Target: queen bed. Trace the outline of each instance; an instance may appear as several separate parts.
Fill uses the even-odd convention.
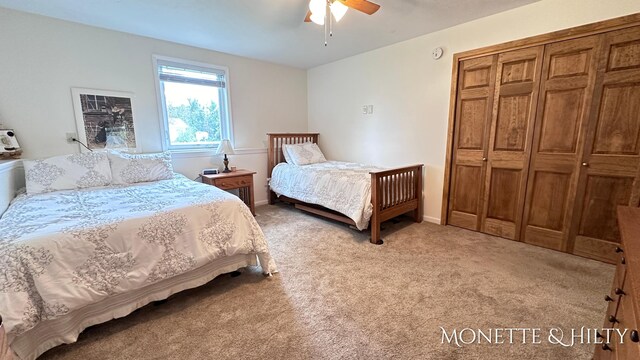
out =
[[[415,222],[421,222],[423,218],[422,180],[423,164],[389,169],[339,161],[327,161],[321,153],[313,160],[314,155],[308,153],[314,149],[301,149],[303,158],[308,157],[307,161],[300,162],[296,159],[289,159],[291,146],[311,144],[319,152],[317,146],[319,133],[269,133],[268,154],[268,166],[270,197],[270,204],[274,204],[277,199],[294,204],[296,208],[348,224],[362,230],[371,227],[371,243],[382,244],[380,232],[382,222],[409,212]]]
[[[151,302],[164,299],[176,292],[202,285],[219,275],[245,267],[260,265],[264,274],[276,272],[275,264],[270,255],[266,240],[250,211],[240,199],[217,188],[192,181],[176,173],[170,179],[132,184],[95,187],[17,196],[0,219],[0,313],[6,335],[0,342],[9,345],[11,354],[20,359],[33,359],[58,344],[74,342],[82,330],[89,326],[124,316]]]

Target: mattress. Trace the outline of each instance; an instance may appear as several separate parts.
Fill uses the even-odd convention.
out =
[[[264,273],[276,272],[275,264],[270,255],[265,237],[248,208],[240,199],[215,187],[194,182],[178,174],[174,179],[142,184],[55,192],[30,196],[20,195],[11,204],[0,220],[0,310],[9,344],[26,336],[38,325],[66,317],[86,307],[161,284],[179,276],[195,272],[202,267],[225,258],[241,256],[245,264],[247,256],[256,258]],[[171,284],[167,289],[180,290],[180,284]],[[21,348],[23,358],[29,350]],[[163,293],[162,287],[155,292]]]
[[[274,167],[269,184],[271,189],[279,196],[283,195],[287,197],[308,203],[319,205],[338,212],[353,220],[360,231],[367,228],[372,214],[371,193],[371,171],[385,170],[382,168],[354,163],[335,161],[327,161],[308,165],[298,166],[283,162]]]

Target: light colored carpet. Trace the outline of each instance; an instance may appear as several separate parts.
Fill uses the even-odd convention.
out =
[[[561,327],[565,329],[601,326],[605,311],[603,296],[610,288],[614,266],[456,228],[425,223],[415,224],[408,221],[391,224],[382,233],[386,244],[377,246],[368,243],[368,233],[360,233],[343,225],[305,214],[284,205],[258,207],[258,220],[266,235],[281,273],[266,279],[255,269],[248,269],[239,277],[221,276],[204,286],[175,295],[161,305],[150,305],[126,317],[87,329],[76,344],[59,346],[43,355],[42,359],[229,359],[250,358],[273,359],[419,359],[572,359],[589,359],[593,350],[591,344],[565,347],[547,344],[466,345],[461,348],[441,343],[441,326],[446,329],[512,327],[540,328]]]

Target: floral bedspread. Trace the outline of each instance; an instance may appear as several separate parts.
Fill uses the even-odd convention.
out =
[[[0,220],[0,310],[9,339],[27,331],[41,321],[55,318],[112,295],[138,289],[155,282],[187,272],[218,258],[240,254],[256,254],[265,273],[276,271],[265,237],[248,208],[240,199],[215,187],[194,182],[179,174],[174,179],[133,185],[62,191],[29,196],[22,194],[15,199]]]
[[[359,230],[367,229],[373,208],[371,202],[371,171],[383,170],[383,168],[352,163],[335,161],[327,161],[308,165],[298,166],[286,163],[280,163],[274,167],[269,187],[277,194],[305,202],[319,205],[341,213],[353,220]]]

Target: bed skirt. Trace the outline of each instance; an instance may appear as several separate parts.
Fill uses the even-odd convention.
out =
[[[221,274],[232,272],[244,267],[259,265],[255,254],[248,255],[236,255],[219,259],[191,271],[172,278],[166,279],[135,291],[116,295],[94,304],[89,305],[58,318],[41,322],[30,330],[12,339],[5,338],[4,329],[0,328],[0,344],[10,344],[10,350],[8,354],[0,353],[0,360],[4,360],[4,354],[10,360],[12,355],[17,359],[30,360],[35,359],[46,351],[60,344],[75,342],[82,331],[88,327],[128,315],[135,310],[155,301],[163,300],[178,292],[203,285]]]

